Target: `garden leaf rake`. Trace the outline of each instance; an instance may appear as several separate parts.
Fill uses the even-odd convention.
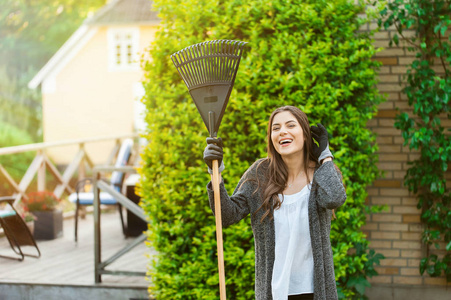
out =
[[[209,132],[211,137],[216,137],[224,113],[232,90],[240,61],[244,48],[247,43],[239,41],[227,40],[214,40],[193,45],[185,48],[171,55],[172,60],[179,73],[184,81]]]
[[[185,48],[170,56],[177,70],[185,83],[204,122],[208,130],[211,137],[216,137],[234,84],[240,61],[246,42],[230,40],[214,40],[193,45]],[[220,201],[219,178],[218,161],[214,160],[212,165],[213,169],[213,186],[215,202],[216,232],[217,242],[220,297],[221,300],[226,300],[222,230],[221,206]]]

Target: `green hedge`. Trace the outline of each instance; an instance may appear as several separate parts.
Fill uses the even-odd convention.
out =
[[[371,60],[375,53],[370,33],[357,32],[363,21],[357,17],[364,7],[354,5],[354,0],[291,1],[289,6],[285,1],[185,1],[154,1],[162,19],[161,28],[149,50],[153,59],[142,63],[146,71],[145,87],[149,144],[143,153],[141,192],[143,199],[143,206],[150,220],[149,245],[159,253],[151,258],[148,275],[151,281],[149,292],[158,299],[219,299],[214,218],[209,208],[206,187],[209,178],[202,157],[207,131],[182,81],[170,59],[171,54],[192,44],[215,39],[235,39],[249,42],[250,47],[241,63],[235,84],[219,133],[225,143],[225,169],[223,173],[228,191],[232,192],[244,171],[257,159],[265,156],[265,131],[270,112],[281,105],[296,105],[306,112],[312,124],[320,122],[326,126],[332,137],[330,143],[337,164],[343,173],[348,196],[347,203],[337,211],[338,220],[333,221],[331,234],[338,290],[341,298],[362,298],[365,287],[369,285],[366,277],[376,275],[373,266],[381,256],[368,251],[368,242],[359,228],[365,223],[365,214],[378,209],[365,207],[366,189],[378,175],[375,137],[366,127],[366,122],[375,115],[377,106],[383,100],[375,88],[378,63]],[[254,247],[249,217],[224,230],[225,266],[227,294],[230,299],[252,299],[254,295]]]

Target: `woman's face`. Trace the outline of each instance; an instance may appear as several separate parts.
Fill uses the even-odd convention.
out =
[[[271,138],[273,145],[275,149],[282,157],[295,154],[301,154],[304,149],[304,134],[301,126],[295,117],[291,112],[287,111],[283,111],[275,115],[273,121],[271,125]]]

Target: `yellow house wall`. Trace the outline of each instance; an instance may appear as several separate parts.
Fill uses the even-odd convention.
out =
[[[69,61],[55,77],[56,83],[56,92],[43,94],[43,118],[44,142],[107,136],[132,133],[134,129],[134,85],[142,80],[142,71],[108,71],[108,56],[107,27],[100,27],[97,32],[73,59]],[[105,163],[115,142],[110,141],[85,144],[88,154],[96,164]],[[73,159],[78,147],[72,146],[66,146],[57,148],[49,148],[48,153],[57,164],[67,164]],[[144,50],[153,41],[156,27],[142,26],[140,30],[139,52],[144,54]]]

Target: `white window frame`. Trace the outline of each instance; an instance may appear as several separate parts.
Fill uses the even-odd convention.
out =
[[[135,71],[139,70],[139,44],[140,32],[138,27],[125,27],[123,28],[109,28],[107,33],[108,45],[108,63],[109,71]],[[126,39],[127,35],[129,38],[128,42]],[[119,48],[119,56],[118,53],[118,46]],[[118,55],[119,57],[119,64],[118,61]]]

